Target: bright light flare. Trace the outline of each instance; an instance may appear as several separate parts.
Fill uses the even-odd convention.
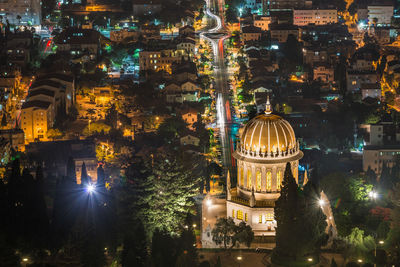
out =
[[[372,191],[371,190],[368,194],[368,195],[371,199],[375,199],[379,196],[378,195],[376,192]]]
[[[88,193],[93,193],[95,190],[95,186],[91,184],[89,184],[89,186],[88,184],[86,188]]]
[[[209,208],[212,204],[212,203],[211,199],[208,199],[206,202],[206,204]]]
[[[318,201],[320,206],[323,207],[325,205],[325,201],[322,199],[321,199]]]

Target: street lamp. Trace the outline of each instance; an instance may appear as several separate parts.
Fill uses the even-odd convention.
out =
[[[242,256],[237,256],[237,258],[236,258],[239,262],[239,267],[240,267],[240,263],[243,258]]]
[[[94,192],[95,190],[95,186],[92,184],[88,184],[86,188],[88,193],[90,194]]]
[[[307,258],[308,262],[312,262],[313,260],[313,258],[308,258],[308,260]]]
[[[319,200],[319,204],[322,208],[325,204],[325,201],[322,199]]]
[[[378,194],[374,191],[370,191],[368,194],[369,197],[374,200],[378,197]]]
[[[374,252],[375,262],[376,262],[377,252],[377,245],[375,241],[374,244]],[[384,241],[383,240],[379,240],[378,243],[379,245],[383,245],[384,243]],[[376,263],[375,264],[374,262],[374,267],[376,266]]]

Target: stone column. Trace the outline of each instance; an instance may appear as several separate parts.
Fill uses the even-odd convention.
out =
[[[271,170],[271,191],[273,192],[277,191],[276,176],[277,178],[277,170],[276,166],[273,166]]]
[[[261,178],[262,180],[261,179],[262,187],[262,192],[266,192],[266,168],[263,166],[261,169]]]

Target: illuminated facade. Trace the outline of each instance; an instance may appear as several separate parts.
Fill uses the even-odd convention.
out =
[[[237,224],[243,221],[250,225],[256,235],[275,235],[276,222],[274,218],[274,210],[275,202],[279,197],[286,164],[290,163],[293,175],[298,183],[298,164],[303,155],[299,149],[299,145],[295,137],[295,134],[291,126],[287,121],[280,117],[271,113],[270,105],[268,99],[266,114],[260,115],[248,122],[244,129],[236,150],[233,155],[237,159],[238,177],[238,182],[236,188],[231,189],[228,181],[227,216],[232,217]]]
[[[25,103],[22,107],[21,114],[21,127],[24,132],[26,142],[32,142],[36,140],[40,140],[47,141],[47,130],[53,126],[54,122],[55,115],[54,108],[53,104],[49,102],[37,100],[33,100]]]
[[[293,23],[294,25],[303,26],[310,24],[320,25],[324,25],[332,23],[337,23],[338,21],[337,10],[335,9],[312,9],[310,10],[293,10]]]

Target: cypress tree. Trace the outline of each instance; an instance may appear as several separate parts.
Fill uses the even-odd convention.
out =
[[[145,231],[142,223],[139,221],[134,227],[134,232],[128,232],[124,238],[123,245],[123,250],[121,254],[121,262],[123,267],[135,266],[139,267],[146,266],[147,261],[148,257],[147,252],[147,247]]]
[[[69,179],[74,182],[76,182],[76,174],[75,163],[72,157],[70,157],[68,158],[67,167],[67,174],[66,174]]]
[[[89,180],[86,168],[85,162],[83,162],[81,169],[81,185],[85,186],[89,184]]]
[[[320,195],[320,190],[314,183],[310,181],[305,185],[303,190],[299,189],[291,172],[290,164],[287,163],[282,186],[281,194],[276,202],[275,207],[275,218],[277,222],[276,237],[276,247],[273,254],[272,261],[279,264],[288,264],[292,261],[305,261],[305,257],[318,256],[320,247],[326,243],[328,237],[325,233],[326,223],[326,218],[321,209],[318,202]]]
[[[104,187],[105,185],[105,175],[104,170],[101,164],[97,169],[97,186],[100,187]]]
[[[378,184],[381,192],[385,192],[393,187],[390,168],[388,166],[386,162],[384,162],[382,166],[382,169]]]
[[[296,248],[298,245],[296,238],[297,216],[297,204],[298,198],[297,185],[292,173],[290,163],[287,163],[282,183],[282,187],[280,196],[275,204],[275,220],[277,221],[276,236],[276,246],[274,253],[278,258],[287,256],[290,257],[295,257]]]
[[[44,247],[47,237],[48,237],[49,223],[47,212],[47,207],[45,199],[44,185],[43,180],[43,171],[41,166],[39,165],[36,170],[34,191],[33,196],[33,203],[35,212],[32,224],[34,224],[36,229],[35,232],[35,239],[38,243],[38,247]]]

